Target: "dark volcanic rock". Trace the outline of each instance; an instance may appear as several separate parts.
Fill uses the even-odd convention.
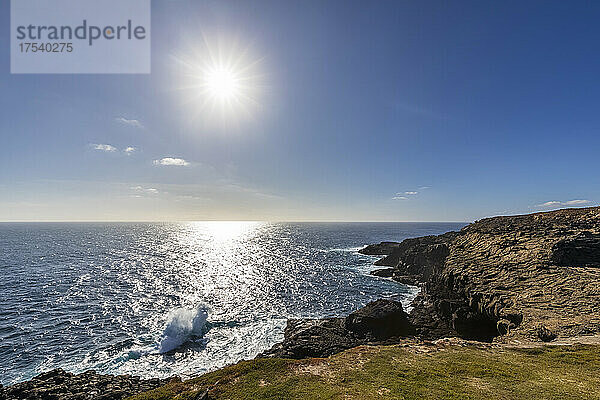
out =
[[[549,342],[555,339],[557,337],[554,333],[544,326],[543,326],[538,329],[538,330],[537,334],[540,340],[544,342]]]
[[[288,321],[284,334],[284,341],[274,346],[258,357],[304,358],[309,357],[325,357],[356,346],[369,343],[381,343],[393,338],[404,336],[413,333],[414,329],[409,322],[407,314],[403,311],[401,303],[395,301],[382,299],[370,303],[363,308],[352,313],[345,318],[307,319],[292,319]]]
[[[388,268],[378,269],[370,272],[370,275],[386,278],[391,278],[396,281],[407,285],[418,286],[422,281],[422,276],[419,274],[410,275],[402,274],[403,271],[401,271],[395,268],[390,267]]]
[[[380,256],[388,255],[396,248],[401,244],[397,242],[380,242],[382,243],[369,245],[359,251],[359,253],[367,255]]]
[[[127,375],[114,376],[98,374],[94,371],[89,371],[76,375],[60,369],[55,369],[36,376],[28,381],[19,383],[5,388],[0,387],[0,399],[7,400],[25,399],[32,400],[120,400],[135,394],[154,389],[174,379],[178,380],[180,378],[165,379],[167,380],[155,379],[143,380],[138,377]]]
[[[435,339],[447,337],[453,337],[458,336],[457,332],[452,328],[449,322],[439,316],[437,310],[430,297],[420,293],[414,300],[412,304],[414,308],[419,310],[419,312],[411,312],[409,318],[412,324],[415,328],[415,336],[424,339]]]
[[[434,269],[442,267],[449,252],[448,244],[457,236],[458,232],[449,232],[445,234],[437,236],[428,236],[404,240],[390,253],[385,257],[375,263],[375,265],[392,267],[396,269],[399,276],[418,276],[420,281],[426,281],[433,272]]]
[[[552,251],[552,262],[559,266],[571,266],[594,267],[600,267],[600,234],[595,234],[588,231],[583,231],[575,236],[561,240],[554,245]]]
[[[370,272],[370,275],[381,277],[390,278],[392,277],[395,271],[395,268],[384,268],[382,269],[378,269]]]
[[[357,335],[375,340],[385,340],[391,337],[400,337],[410,335],[414,333],[414,329],[408,320],[408,316],[404,311],[400,302],[385,299],[381,299],[370,303],[347,316],[345,320],[345,328],[349,331],[356,333]]]
[[[361,341],[353,333],[346,330],[344,324],[344,318],[327,318],[323,319],[291,319],[287,321],[287,325],[284,332],[284,338],[283,342],[277,344],[269,350],[257,357],[269,357],[292,358],[297,359],[311,357],[325,357],[356,346],[360,345]]]

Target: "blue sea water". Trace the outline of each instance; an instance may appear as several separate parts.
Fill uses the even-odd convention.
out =
[[[41,372],[58,367],[74,372],[94,369],[103,373],[128,373],[144,377],[193,376],[245,359],[252,358],[282,339],[286,318],[337,316],[346,314],[377,298],[393,297],[408,305],[416,293],[416,288],[368,275],[375,258],[358,254],[356,250],[367,244],[459,230],[464,224],[438,223],[272,223],[250,222],[184,222],[172,223],[0,223],[0,380],[5,385],[28,379]]]

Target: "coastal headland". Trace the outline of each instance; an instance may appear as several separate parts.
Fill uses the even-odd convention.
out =
[[[60,383],[38,378],[2,389],[0,399],[120,399],[150,389],[132,398],[138,399],[313,398],[359,398],[404,399],[433,398],[513,399],[530,398],[599,399],[600,371],[600,207],[562,210],[525,215],[487,218],[471,224],[459,231],[367,246],[360,253],[382,257],[375,264],[384,268],[373,271],[372,275],[421,287],[408,313],[400,303],[390,299],[377,300],[345,317],[288,320],[283,341],[257,357],[188,381],[176,380],[147,383],[157,388],[140,386],[112,393],[107,386],[94,397],[76,394],[72,386],[79,375],[62,374]]]

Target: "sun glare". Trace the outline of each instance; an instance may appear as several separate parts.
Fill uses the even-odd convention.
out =
[[[236,73],[229,69],[220,67],[222,68],[217,68],[207,71],[205,75],[205,83],[208,94],[219,101],[230,101],[236,98],[239,94],[240,87]]]
[[[181,84],[179,88],[182,92],[184,101],[192,106],[195,110],[194,119],[199,118],[205,122],[232,122],[239,123],[247,117],[252,117],[259,105],[258,100],[261,84],[261,75],[259,70],[260,60],[252,57],[249,48],[240,46],[240,41],[229,42],[222,40],[211,40],[203,36],[201,41],[197,41],[194,45],[174,57],[180,69],[178,73]]]

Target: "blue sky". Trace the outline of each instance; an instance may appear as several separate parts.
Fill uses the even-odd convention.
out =
[[[469,221],[490,215],[532,212],[560,207],[597,205],[600,200],[600,185],[598,181],[600,69],[599,42],[600,3],[552,1],[457,2],[425,1],[153,1],[151,75],[11,75],[9,53],[9,2],[0,2],[0,138],[0,220],[224,220]],[[203,56],[202,43],[245,54],[252,63],[256,100],[247,112],[230,113],[225,118],[206,105],[188,88],[177,59]]]

